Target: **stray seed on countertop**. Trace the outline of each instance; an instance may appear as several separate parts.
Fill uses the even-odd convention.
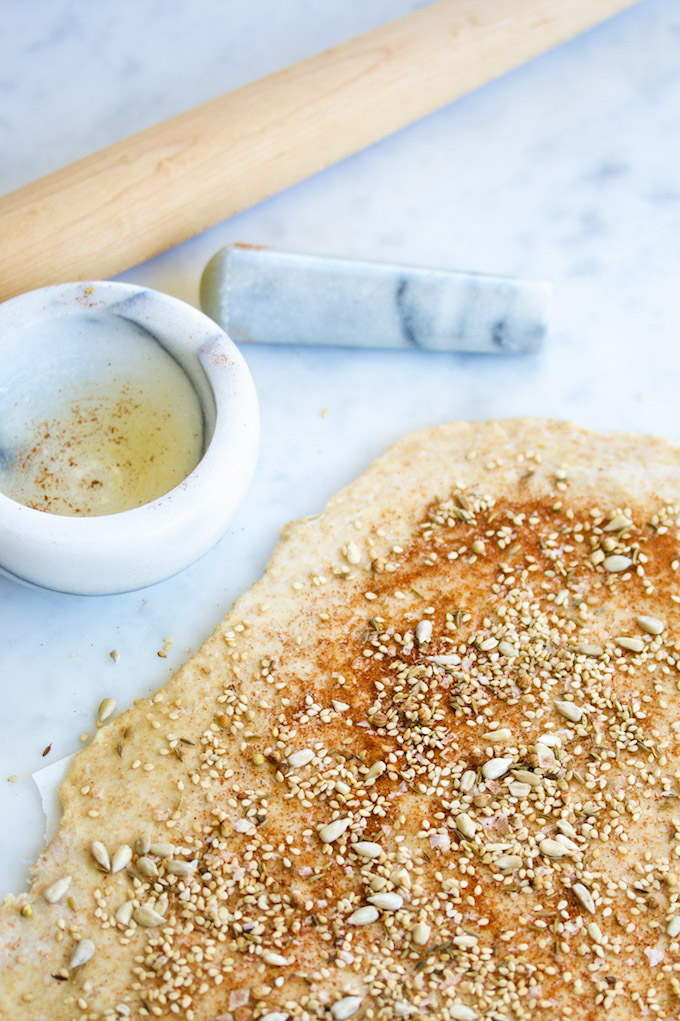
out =
[[[118,663],[120,656],[120,651],[117,649],[112,649],[109,654],[114,663]]]
[[[52,745],[51,743],[45,747],[42,753],[41,757],[46,757],[49,753],[51,751]]]
[[[618,573],[626,571],[633,566],[633,561],[628,557],[623,555],[615,554],[605,558],[602,565],[607,573]]]
[[[98,710],[98,721],[103,722],[111,716],[115,711],[117,704],[114,698],[104,698],[100,704]]]
[[[7,778],[7,782],[11,783],[15,783],[18,782],[19,777],[18,776],[13,774]]]
[[[93,942],[89,939],[82,939],[76,946],[73,951],[70,958],[69,965],[70,970],[74,970],[84,965],[93,957],[96,948]]]
[[[289,959],[273,951],[265,950],[262,954],[262,958],[264,962],[273,966],[284,967],[292,963]]]
[[[585,910],[592,914],[595,914],[595,904],[591,893],[586,886],[580,883],[575,883],[572,888],[574,894]]]
[[[140,925],[147,928],[153,928],[164,924],[166,919],[152,908],[145,905],[135,908],[132,918]]]
[[[319,838],[323,843],[330,843],[338,839],[350,825],[350,820],[347,818],[339,818],[321,827],[318,832]]]
[[[640,615],[635,618],[638,625],[643,631],[650,635],[657,636],[663,632],[665,627],[664,622],[652,616]]]
[[[373,895],[367,898],[370,904],[381,910],[390,911],[396,911],[403,907],[404,901],[402,897],[398,894],[393,892],[386,892]]]
[[[121,871],[127,867],[132,858],[132,850],[129,845],[123,844],[116,851],[111,862],[111,872],[114,874]]]
[[[347,922],[351,925],[360,926],[373,923],[378,919],[379,913],[376,907],[371,905],[361,907],[357,909],[348,917]]]
[[[360,841],[352,845],[352,850],[362,857],[369,859],[379,858],[382,853],[382,846],[376,842],[370,841]]]
[[[48,903],[55,904],[62,900],[68,891],[71,884],[71,876],[67,876],[58,879],[51,884],[44,890],[43,895],[45,899]]]
[[[110,871],[111,865],[109,854],[105,846],[102,842],[96,840],[91,843],[90,847],[91,853],[96,862],[106,871]]]
[[[345,1021],[356,1014],[360,1007],[362,1002],[362,998],[357,996],[350,995],[342,998],[331,1006],[330,1011],[335,1021]]]

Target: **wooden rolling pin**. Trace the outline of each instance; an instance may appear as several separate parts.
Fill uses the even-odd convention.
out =
[[[172,118],[80,160],[0,199],[0,300],[49,283],[110,277],[180,242],[411,123],[632,4],[635,0],[440,0],[388,24]]]

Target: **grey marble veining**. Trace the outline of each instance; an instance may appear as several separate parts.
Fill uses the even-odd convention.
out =
[[[309,255],[233,245],[221,250],[210,260],[201,278],[200,297],[201,307],[238,343],[250,342],[460,352],[483,354],[512,354],[538,351],[546,334],[551,286],[545,282],[462,272]]]
[[[462,267],[474,271],[551,280],[554,287],[549,338],[540,354],[497,359],[426,352],[247,346],[244,351],[258,388],[262,411],[262,448],[257,474],[246,503],[224,540],[186,573],[142,593],[93,600],[33,592],[0,578],[0,712],[8,722],[0,753],[0,777],[19,775],[17,784],[0,780],[0,806],[6,823],[1,847],[3,889],[19,888],[42,839],[42,819],[30,771],[79,747],[79,735],[94,732],[94,714],[101,697],[114,696],[122,707],[168,678],[209,633],[240,591],[260,574],[284,520],[316,512],[393,440],[412,429],[455,418],[554,415],[599,428],[622,428],[680,438],[677,294],[680,275],[680,61],[680,8],[675,0],[644,0],[635,8],[413,126],[124,275],[128,279],[197,303],[200,274],[212,254],[233,241],[392,263]],[[68,0],[11,0],[4,6],[0,53],[0,188],[3,192],[144,126],[413,8],[407,0],[328,0],[324,5],[268,0],[200,0],[188,6],[141,0],[75,6]],[[166,660],[156,655],[169,635],[175,638]],[[122,652],[117,665],[108,656],[113,647]]]

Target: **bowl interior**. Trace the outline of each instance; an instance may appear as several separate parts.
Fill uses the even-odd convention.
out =
[[[143,505],[173,488],[193,470],[208,446],[214,432],[216,413],[214,394],[198,353],[183,337],[167,329],[151,329],[132,318],[129,301],[105,307],[58,306],[50,317],[39,316],[3,334],[0,376],[0,493],[36,509],[63,514],[109,514]]]

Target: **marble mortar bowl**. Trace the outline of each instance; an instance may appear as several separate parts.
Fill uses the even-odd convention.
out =
[[[16,297],[0,304],[0,469],[11,467],[11,436],[19,434],[30,416],[48,419],[56,395],[86,372],[125,371],[125,362],[135,358],[141,344],[174,367],[196,406],[196,420],[202,419],[202,454],[193,470],[165,494],[130,510],[87,516],[48,512],[31,508],[0,492],[0,572],[14,579],[38,587],[74,594],[112,594],[141,588],[170,577],[198,559],[221,538],[248,488],[255,467],[259,438],[259,409],[253,381],[243,358],[229,337],[210,318],[179,299],[137,286],[115,282],[80,282],[46,287]]]

